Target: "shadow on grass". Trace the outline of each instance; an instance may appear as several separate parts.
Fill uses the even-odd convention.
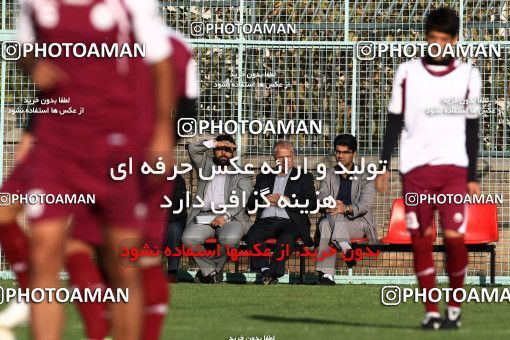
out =
[[[251,315],[247,317],[249,318],[262,321],[271,322],[298,323],[318,324],[325,325],[338,325],[342,326],[363,327],[379,328],[398,329],[410,329],[414,330],[421,329],[418,327],[414,327],[402,325],[388,324],[376,324],[372,323],[356,322],[336,320],[329,320],[309,318],[297,318],[276,316],[264,315]]]

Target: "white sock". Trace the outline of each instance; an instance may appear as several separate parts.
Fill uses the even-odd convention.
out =
[[[436,318],[440,318],[441,316],[439,312],[427,312],[426,314],[426,318],[430,318],[432,317]]]
[[[334,281],[333,275],[329,274],[324,274],[323,277],[328,279],[332,281]]]
[[[461,311],[460,307],[450,306],[448,306],[447,309],[447,314],[448,319],[453,320],[457,319],[461,312]]]
[[[341,248],[343,253],[345,254],[348,250],[352,249],[352,248],[349,242],[342,241],[342,242],[339,243],[339,244]]]

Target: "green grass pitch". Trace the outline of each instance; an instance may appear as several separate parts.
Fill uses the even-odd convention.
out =
[[[421,304],[409,303],[393,307],[383,306],[380,301],[381,285],[338,285],[334,286],[294,285],[283,284],[272,286],[263,286],[251,284],[239,284],[199,285],[188,283],[180,283],[171,286],[171,304],[161,339],[212,340],[258,337],[263,340],[264,335],[274,336],[274,340],[295,339],[476,339],[510,339],[510,303],[468,303],[463,306],[463,327],[457,331],[445,331],[427,332],[420,330],[418,326],[423,316],[423,308]],[[84,339],[82,324],[75,308],[68,304],[67,322],[64,332],[64,339]],[[28,327],[17,329],[16,335],[20,339],[29,339]],[[1,286],[13,286],[4,281]]]

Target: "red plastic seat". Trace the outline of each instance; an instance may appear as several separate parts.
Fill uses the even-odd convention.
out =
[[[497,206],[494,204],[467,204],[467,216],[465,236],[465,244],[479,244],[495,242],[499,241],[497,213]]]
[[[388,244],[412,244],[411,238],[406,226],[406,218],[404,202],[403,198],[398,198],[393,201],[392,206],[390,217],[390,222],[388,230],[387,235],[381,239],[381,243]],[[433,234],[433,239],[435,242],[436,236],[436,228],[435,221],[433,218],[432,222]]]

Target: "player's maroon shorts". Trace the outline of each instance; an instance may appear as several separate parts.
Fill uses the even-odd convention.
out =
[[[33,222],[54,218],[70,216],[85,207],[94,209],[99,220],[106,226],[141,229],[141,217],[140,210],[141,196],[140,192],[139,179],[135,174],[126,176],[123,180],[116,181],[111,178],[110,169],[123,162],[127,162],[128,155],[132,155],[135,160],[139,158],[136,151],[130,152],[106,145],[104,147],[108,151],[101,154],[92,151],[87,154],[63,154],[41,143],[34,146],[30,161],[30,171],[31,175],[28,179],[27,194],[37,193],[47,196],[65,198],[65,203],[56,199],[52,205],[44,202],[26,205],[25,210],[27,217]]]
[[[447,199],[455,195],[464,197],[467,193],[467,169],[451,165],[439,165],[435,166],[427,165],[419,167],[402,176],[403,189],[407,229],[413,234],[419,231],[423,232],[427,228],[432,224],[435,208],[439,211],[440,224],[443,228],[457,231],[461,233],[465,233],[465,227],[466,213],[465,204],[456,204],[454,199]]]
[[[22,162],[18,163],[2,185],[0,191],[4,194],[16,194],[25,193],[28,179],[31,175],[29,172],[31,168],[28,164],[30,157],[28,157]]]
[[[159,244],[163,239],[164,232],[167,221],[168,215],[170,213],[171,209],[161,207],[161,204],[167,203],[164,198],[165,194],[171,201],[175,185],[174,181],[166,180],[162,182],[146,183],[146,188],[144,198],[147,208],[147,214],[144,225],[144,237],[150,239]],[[171,203],[177,204],[175,201]]]
[[[161,183],[154,184],[142,191],[144,206],[146,213],[142,223],[144,242],[148,242],[151,248],[158,247],[162,244],[164,230],[166,226],[167,216],[169,210],[161,207],[160,205],[166,202],[164,198],[165,195],[171,199],[174,185],[174,182],[165,181]],[[80,240],[95,246],[102,245],[101,223],[94,210],[85,208],[79,210],[74,214],[71,233],[71,238]]]
[[[96,212],[92,209],[85,207],[82,209],[78,209],[73,216],[72,222],[70,228],[70,238],[80,240],[84,242],[93,246],[101,246],[103,242],[102,228],[102,224]]]

